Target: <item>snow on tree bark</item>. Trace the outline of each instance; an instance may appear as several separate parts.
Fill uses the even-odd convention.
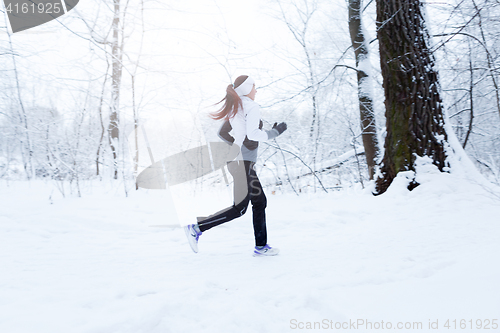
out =
[[[112,24],[113,35],[112,40],[112,88],[111,93],[112,97],[110,115],[110,121],[108,130],[109,134],[109,143],[113,154],[114,166],[114,179],[118,179],[118,170],[117,141],[119,138],[119,106],[120,88],[122,72],[122,51],[123,43],[119,44],[120,26],[120,0],[114,0],[114,16]]]
[[[376,130],[375,117],[373,110],[373,102],[367,86],[369,77],[365,69],[369,64],[368,49],[362,29],[361,12],[361,8],[362,0],[349,0],[349,28],[352,45],[355,53],[357,70],[358,91],[361,125],[362,133],[362,137],[370,179],[373,179],[378,151],[378,146]]]
[[[434,69],[434,58],[428,47],[428,35],[421,10],[422,3],[418,0],[377,0],[377,35],[379,42],[381,69],[385,94],[386,120],[387,134],[385,140],[385,151],[377,183],[377,190],[378,194],[385,192],[399,171],[414,170],[414,163],[417,156],[429,156],[441,172],[445,166],[444,142],[447,138],[444,126],[441,98],[439,92],[439,85],[437,73]],[[409,186],[410,190],[418,185],[414,180]]]

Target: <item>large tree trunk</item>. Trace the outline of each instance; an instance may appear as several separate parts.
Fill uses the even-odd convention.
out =
[[[415,155],[422,156],[429,156],[442,172],[445,165],[444,141],[448,139],[444,129],[441,99],[439,93],[438,78],[434,66],[434,59],[428,48],[428,36],[421,10],[421,4],[419,0],[377,0],[377,25],[381,66],[385,96],[387,134],[385,142],[385,152],[381,169],[382,176],[377,179],[377,190],[379,194],[385,192],[399,171],[414,170]],[[419,184],[414,181],[409,186],[410,190]]]
[[[349,28],[352,44],[355,54],[357,70],[358,90],[362,137],[369,174],[370,179],[373,179],[378,151],[377,138],[372,99],[369,92],[371,90],[367,86],[368,76],[362,62],[368,62],[368,50],[362,29],[361,10],[362,0],[349,0]]]

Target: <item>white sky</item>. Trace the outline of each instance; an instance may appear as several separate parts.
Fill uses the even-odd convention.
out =
[[[174,86],[185,91],[188,88],[202,90],[194,92],[203,94],[207,91],[224,91],[230,76],[234,79],[238,74],[250,74],[257,79],[258,85],[267,84],[270,80],[281,77],[283,68],[289,66],[286,59],[276,57],[276,53],[287,54],[291,59],[293,53],[298,50],[298,46],[284,25],[271,17],[273,10],[268,1],[261,0],[245,1],[214,0],[171,1],[164,4],[145,1],[145,32],[140,64],[148,69],[148,89],[172,84],[169,80],[176,78]],[[103,71],[104,62],[100,59],[96,59],[89,68],[89,62],[83,63],[83,58],[89,55],[89,46],[98,50],[99,46],[91,44],[68,31],[57,22],[52,22],[12,36],[15,48],[38,55],[30,61],[36,68],[34,73],[52,73],[57,76],[49,80],[66,78],[75,72],[96,70],[90,77],[94,78]],[[134,62],[137,58],[139,49],[140,27],[139,0],[131,0],[129,7],[126,29],[130,36],[125,43],[125,52]],[[98,15],[96,3],[100,5],[100,20],[96,26],[96,30],[100,36],[105,29],[109,29],[110,17],[109,3],[87,0],[79,3],[76,9],[89,24],[93,24]],[[66,15],[61,20],[68,28],[83,35],[87,30],[76,15]],[[165,72],[158,83],[150,76],[159,71]],[[125,59],[124,63],[129,71],[133,71],[133,65]],[[127,84],[127,70],[124,70],[124,84]],[[185,76],[184,82],[179,83],[179,75]],[[192,79],[193,74],[197,74],[197,79]]]
[[[144,23],[145,31],[142,47],[140,42],[141,30],[140,0],[131,0],[127,14],[125,53],[120,104],[122,108],[122,119],[130,121],[131,97],[130,73],[135,71],[134,62],[140,57],[141,68],[137,70],[136,85],[136,100],[142,119],[152,124],[164,124],[174,117],[184,124],[202,110],[196,121],[208,124],[207,112],[216,110],[212,105],[224,98],[226,86],[239,75],[248,74],[255,78],[258,86],[264,86],[295,71],[296,59],[302,57],[302,51],[283,22],[276,20],[277,8],[268,0],[203,0],[156,2],[145,0]],[[91,86],[94,103],[98,100],[102,76],[107,68],[100,45],[81,38],[76,34],[88,38],[88,29],[82,22],[82,18],[90,25],[95,24],[96,37],[102,38],[110,27],[111,21],[110,1],[85,0],[80,2],[75,10],[82,17],[72,14],[62,16],[61,21],[67,28],[63,27],[59,22],[53,22],[11,36],[15,49],[20,50],[19,65],[22,82],[34,81],[34,87],[23,91],[24,96],[33,97],[33,105],[43,105],[56,107],[63,113],[72,112],[85,104],[86,92],[89,88],[88,80],[94,80]],[[318,12],[312,24],[320,25],[326,15],[338,15],[338,21],[332,20],[332,26],[327,27],[315,26],[312,32],[323,31],[331,40],[326,48],[338,52],[348,40],[345,4],[343,0],[327,4],[332,13]],[[259,89],[256,101],[265,104],[279,98],[276,88]],[[294,107],[285,105],[263,110],[263,117],[270,122],[286,120],[279,119],[280,109]],[[296,88],[287,83],[281,89],[288,94]],[[318,45],[318,53],[326,45]],[[109,91],[106,97],[109,102]]]

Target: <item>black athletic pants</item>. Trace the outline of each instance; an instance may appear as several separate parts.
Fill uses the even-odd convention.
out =
[[[234,202],[232,206],[218,212],[208,217],[198,217],[198,224],[201,231],[203,232],[213,227],[232,220],[245,214],[250,201],[252,202],[253,220],[254,233],[256,246],[263,246],[267,244],[267,238],[265,209],[267,205],[267,200],[254,168],[255,163],[248,161],[232,161],[227,164],[229,171],[233,177],[234,181]]]

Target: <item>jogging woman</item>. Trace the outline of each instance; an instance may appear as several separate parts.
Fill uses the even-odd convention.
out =
[[[227,163],[227,167],[234,180],[234,202],[232,206],[207,217],[197,217],[197,223],[184,227],[190,246],[194,252],[198,253],[198,241],[201,234],[211,228],[230,221],[245,214],[250,201],[252,202],[253,220],[255,243],[254,256],[264,256],[277,255],[280,251],[267,245],[267,238],[265,209],[267,205],[267,200],[254,168],[257,158],[258,142],[272,139],[283,133],[287,128],[286,123],[275,124],[270,131],[262,130],[262,122],[260,118],[260,106],[254,101],[256,93],[255,82],[251,77],[244,75],[238,77],[235,82],[227,87],[223,108],[210,115],[214,120],[226,119],[219,131],[219,137],[239,150],[239,155],[235,160]],[[232,130],[232,136],[228,133]]]

